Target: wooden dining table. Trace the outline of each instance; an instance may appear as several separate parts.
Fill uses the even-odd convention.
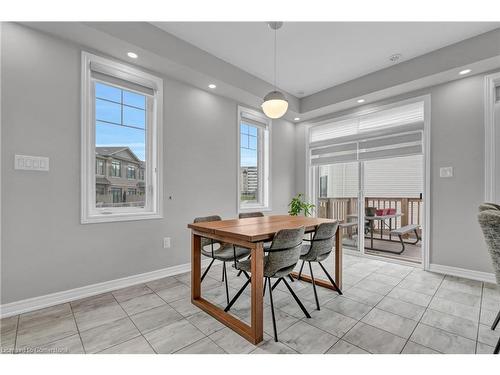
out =
[[[195,223],[189,223],[187,228],[191,229],[191,299],[192,303],[252,343],[257,344],[263,340],[263,260],[264,254],[263,243],[272,240],[278,230],[305,226],[305,233],[313,233],[319,224],[334,221],[329,219],[282,215],[260,217]],[[201,237],[246,248],[251,249],[251,320],[250,325],[227,312],[203,297],[201,291]],[[342,287],[342,244],[340,231],[343,225],[339,225],[336,236],[334,261],[335,273],[335,282],[340,290]],[[329,281],[315,278],[316,285],[335,289]],[[302,274],[300,279],[311,283],[310,276]],[[292,277],[299,278],[298,274],[293,272]]]

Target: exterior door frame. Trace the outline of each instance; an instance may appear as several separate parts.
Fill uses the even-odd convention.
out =
[[[422,263],[417,266],[429,271],[430,259],[430,244],[431,224],[430,213],[431,201],[430,197],[431,189],[431,93],[391,103],[390,104],[373,107],[363,113],[375,112],[385,108],[403,105],[412,102],[420,101],[424,102],[424,119],[423,142],[424,166],[424,190],[422,199],[423,203],[422,239]],[[306,140],[305,144],[306,158],[306,197],[309,202],[317,205],[319,193],[319,168],[311,166],[310,160],[309,137],[310,126],[305,132]],[[360,174],[358,181],[360,192],[358,195],[358,210],[364,209],[364,194],[362,191],[362,181],[364,169],[363,162],[359,162],[360,164],[358,170]],[[379,259],[381,257],[364,253],[364,236],[360,236],[358,232],[358,246],[361,246],[357,252],[352,251],[353,254],[375,259]],[[362,211],[358,211],[358,231],[365,225],[362,221]],[[408,262],[386,257],[385,261],[390,262],[404,264],[408,264]],[[338,117],[338,119],[361,115],[358,113]],[[497,78],[500,80],[500,73]]]

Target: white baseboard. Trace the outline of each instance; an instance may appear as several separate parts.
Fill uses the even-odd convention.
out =
[[[191,263],[187,263],[153,271],[99,283],[68,290],[49,294],[0,305],[0,317],[3,318],[44,308],[107,292],[150,281],[191,271]],[[202,267],[208,266],[211,259],[206,259],[202,261]]]
[[[444,274],[475,280],[485,282],[496,284],[496,279],[494,273],[490,273],[478,271],[471,270],[457,267],[454,267],[436,264],[429,264],[429,271]]]

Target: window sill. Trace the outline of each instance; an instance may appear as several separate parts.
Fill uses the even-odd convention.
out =
[[[111,222],[134,221],[142,220],[159,219],[163,218],[162,214],[150,212],[141,212],[137,213],[126,213],[104,214],[95,214],[84,217],[82,216],[81,220],[81,224],[104,223]]]
[[[272,210],[272,208],[271,207],[261,206],[243,206],[239,208],[239,213],[248,213],[257,211],[264,212],[271,212]]]

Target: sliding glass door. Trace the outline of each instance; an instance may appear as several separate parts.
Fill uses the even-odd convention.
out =
[[[358,162],[353,162],[349,163],[342,163],[317,166],[318,189],[317,196],[318,217],[327,218],[332,218],[346,223],[346,227],[342,231],[342,238],[343,246],[348,249],[359,251],[358,220],[360,182],[359,179],[359,167]]]
[[[341,118],[321,123],[309,129],[309,147],[310,183],[309,188],[310,196],[317,207],[317,216],[335,219],[343,223],[342,240],[345,249],[363,254],[368,254],[418,262],[422,261],[421,240],[424,221],[423,208],[424,178],[424,101],[416,101],[382,108],[361,115]]]

